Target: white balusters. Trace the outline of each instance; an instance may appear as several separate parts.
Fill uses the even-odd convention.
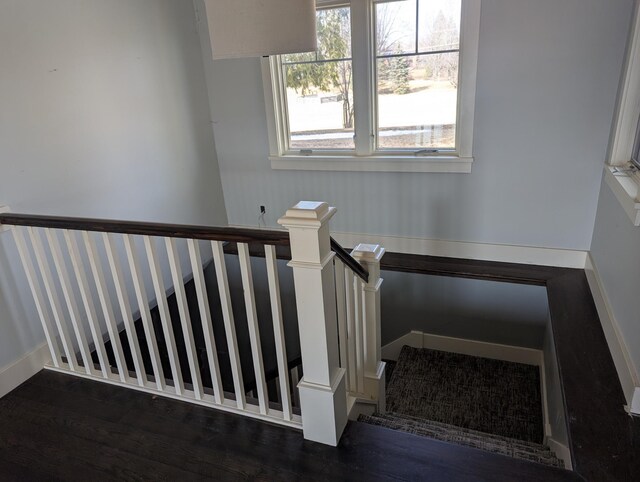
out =
[[[109,363],[105,347],[103,337],[93,299],[78,244],[73,232],[64,230],[64,236],[76,279],[77,280],[82,301],[90,328],[101,369],[104,378],[110,378],[110,373]]]
[[[149,303],[140,264],[133,237],[129,235],[124,235],[123,238],[128,262],[138,305],[151,362],[156,385],[159,390],[164,390],[165,385],[164,372],[161,361],[159,350],[151,316]]]
[[[153,284],[163,332],[172,374],[175,392],[178,396],[184,394],[184,385],[178,353],[174,335],[171,317],[168,305],[166,289],[165,290],[162,272],[155,245],[153,241],[150,237],[144,236],[144,242]]]
[[[95,282],[100,303],[104,317],[120,380],[123,383],[128,381],[129,377],[123,350],[120,340],[117,324],[114,314],[108,287],[106,282],[102,265],[95,241],[92,235],[86,231],[82,233],[94,282]]]
[[[135,327],[129,299],[120,263],[115,252],[113,235],[107,233],[103,233],[103,240],[116,291],[117,298],[119,303],[120,311],[125,327],[125,332],[129,343],[129,347],[133,360],[135,371],[135,375],[140,386],[145,386],[146,380],[146,376],[137,334]]]
[[[224,395],[213,329],[206,284],[203,273],[203,264],[197,240],[189,239],[188,244],[189,255],[193,272],[193,278],[197,295],[200,318],[204,336],[208,362],[211,374],[212,384],[216,403],[220,404],[224,402]]]
[[[93,364],[83,325],[83,321],[80,315],[66,265],[62,253],[56,233],[50,229],[45,229],[46,238],[47,238],[52,256],[68,311],[75,336],[75,341],[79,348],[85,371],[88,375],[93,373]]]
[[[121,234],[106,232],[107,223],[91,225],[102,235],[81,231],[85,250],[78,243],[78,234],[68,230],[70,221],[44,229],[48,246],[44,244],[39,228],[29,227],[30,246],[19,227],[12,230],[52,355],[53,368],[81,376],[301,428],[306,438],[336,446],[347,421],[347,407],[356,399],[376,400],[384,411],[384,364],[380,359],[380,259],[385,250],[375,246],[360,245],[352,254],[368,271],[370,275],[354,274],[352,261],[339,249],[340,261],[331,250],[328,223],[336,211],[325,203],[302,203],[289,210],[279,222],[289,230],[293,269],[302,365],[290,369],[286,343],[296,339],[287,332],[290,322],[283,312],[290,301],[284,303],[275,245],[264,245],[265,265],[253,264],[257,271],[265,266],[268,290],[255,288],[250,256],[249,243],[258,240],[229,229],[229,237],[237,242],[240,279],[227,273],[223,241],[211,241],[213,264],[210,269],[202,251],[199,239],[222,239],[219,228],[207,233],[198,228],[192,231],[194,238],[185,237],[188,229],[154,225],[132,230],[111,224]],[[232,289],[242,290],[249,341],[238,340],[232,302]],[[261,332],[267,328],[274,333],[274,347],[264,347],[266,354],[275,353],[276,365],[269,365],[272,355],[264,359]],[[247,362],[252,359],[253,381],[245,387],[242,360]],[[225,344],[216,343],[216,336],[223,327]],[[276,244],[285,242],[279,233],[271,233]],[[281,407],[270,406],[269,390]],[[147,263],[141,263],[139,249],[144,247]],[[186,391],[182,370],[192,382]],[[103,264],[107,263],[111,276],[106,281]],[[260,313],[268,298],[270,313]],[[208,270],[215,269],[215,289]],[[61,245],[57,228],[67,241]],[[94,364],[91,356],[97,356],[100,370]],[[164,250],[157,250],[156,241],[164,244]],[[205,360],[211,372],[205,377]],[[139,234],[152,233],[160,239]],[[127,337],[123,347],[121,336]]]
[[[55,367],[61,367],[61,358],[54,326],[50,318],[48,309],[46,308],[46,304],[30,254],[21,228],[15,227],[13,231],[15,242],[24,268],[28,283],[32,292],[36,306],[37,311],[41,321],[45,335],[51,354],[53,363]]]
[[[69,368],[74,371],[77,369],[77,361],[75,355],[74,347],[65,322],[65,318],[63,313],[49,265],[46,253],[43,246],[42,241],[36,229],[29,227],[28,230],[36,258],[42,277],[47,295],[52,311]]]
[[[199,365],[189,310],[187,297],[185,291],[185,281],[183,276],[177,247],[174,239],[170,238],[165,238],[165,243],[167,251],[174,287],[181,323],[184,340],[194,393],[197,400],[201,400],[204,394]]]

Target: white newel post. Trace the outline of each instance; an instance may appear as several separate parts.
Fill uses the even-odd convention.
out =
[[[339,353],[333,255],[330,246],[329,221],[337,210],[326,203],[302,201],[290,209],[278,222],[289,230],[292,259],[289,265],[293,269],[304,376],[298,385],[301,405],[304,437],[309,440],[336,446],[346,425],[347,419],[347,403],[345,383],[345,370],[339,367]]]
[[[369,274],[368,281],[364,288],[364,317],[365,359],[365,393],[373,400],[378,401],[378,411],[385,412],[385,364],[381,359],[381,319],[380,288],[383,280],[380,276],[380,262],[386,250],[378,245],[360,244],[352,251],[351,255],[366,268]]]

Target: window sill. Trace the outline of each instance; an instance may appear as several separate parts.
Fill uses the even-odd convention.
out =
[[[622,173],[614,175],[614,167],[610,166],[605,166],[605,180],[613,192],[634,225],[635,226],[640,226],[640,184],[635,176],[630,176]]]
[[[271,168],[277,170],[301,170],[326,171],[375,172],[439,173],[470,173],[473,161],[472,157],[463,158],[450,156],[426,157],[404,156],[366,157],[344,156],[312,156],[287,155],[283,156],[270,156]]]

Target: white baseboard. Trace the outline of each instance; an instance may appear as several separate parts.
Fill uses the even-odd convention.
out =
[[[339,243],[347,247],[353,247],[360,243],[377,244],[382,246],[389,252],[480,260],[560,267],[584,269],[587,255],[587,251],[507,245],[465,242],[369,234],[342,232],[333,232],[332,234]]]
[[[411,331],[411,332],[384,346],[381,351],[383,359],[397,360],[402,346],[406,345],[417,348],[425,348],[480,357],[538,366],[543,366],[543,356],[541,350],[499,344],[423,333],[419,331]]]
[[[554,439],[550,437],[546,437],[546,443],[550,450],[555,454],[557,458],[563,461],[565,466],[565,469],[570,470],[574,470],[571,461],[571,453],[569,448]]]
[[[397,236],[347,232],[332,232],[332,236],[341,244],[346,247],[354,247],[359,244],[378,244],[382,246],[389,252],[490,261],[584,269],[588,251],[498,244],[478,243]],[[257,229],[254,225],[230,224],[229,227],[248,228]]]
[[[0,369],[0,398],[2,398],[44,368],[45,365],[51,361],[51,356],[46,342],[31,352],[12,364]]]
[[[616,368],[627,403],[627,407],[632,413],[640,415],[640,376],[632,361],[627,347],[600,277],[591,255],[588,255],[585,271],[606,339]]]

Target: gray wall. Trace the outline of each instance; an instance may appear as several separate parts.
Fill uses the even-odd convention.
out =
[[[4,0],[0,2],[0,168],[0,204],[8,204],[16,212],[40,213],[188,223],[226,224],[226,216],[208,107],[208,96],[192,2],[165,0]],[[23,356],[44,339],[11,235],[5,232],[0,239],[0,368]]]
[[[634,226],[609,187],[603,179],[591,249],[592,260],[600,276],[603,287],[622,335],[629,350],[629,354],[636,370],[640,369],[640,315],[638,311],[638,290],[640,286],[640,228]]]
[[[382,345],[388,344],[412,330],[416,330],[431,334],[538,349],[542,349],[548,316],[548,305],[545,287],[480,280],[425,275],[421,274],[384,271],[382,275],[384,282],[381,290],[382,322]]]
[[[333,230],[465,241],[588,250],[594,223],[602,165],[605,155],[633,0],[482,0],[473,174],[421,174],[272,171],[268,158],[268,143],[260,63],[258,59],[215,61],[206,59],[216,141],[230,224],[257,225],[258,205],[267,205],[267,222],[275,226],[275,220],[300,199],[326,200],[340,209],[332,222]]]

